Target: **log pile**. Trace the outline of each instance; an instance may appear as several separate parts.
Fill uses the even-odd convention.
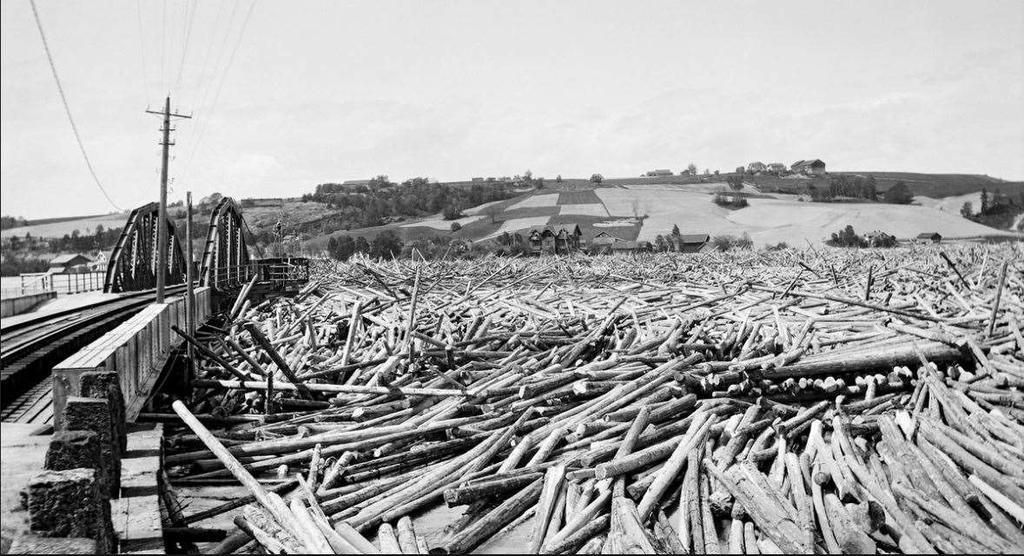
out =
[[[505,549],[535,553],[1020,552],[1024,547],[1024,283],[1021,245],[1001,244],[898,249],[578,258],[317,262],[314,281],[296,297],[253,304],[241,298],[221,325],[192,338],[200,358],[193,399],[147,417],[185,423],[171,439],[166,461],[174,484],[243,484],[252,495],[185,519],[187,524],[245,506],[216,552],[455,553],[472,551],[516,527],[529,528],[529,545]],[[443,503],[462,512],[443,532],[418,533],[417,517]]]

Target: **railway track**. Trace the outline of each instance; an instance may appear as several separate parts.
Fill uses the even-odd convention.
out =
[[[153,289],[68,310],[52,313],[0,328],[0,421],[45,424],[52,420],[52,386],[49,380],[52,367],[153,302]],[[172,295],[184,291],[184,285],[167,288],[167,294]]]

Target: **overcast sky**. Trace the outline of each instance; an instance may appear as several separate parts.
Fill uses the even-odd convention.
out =
[[[843,2],[524,1],[290,2],[265,0],[36,1],[74,117],[98,174],[119,207],[130,208],[157,198],[159,178],[158,117],[143,113],[171,92],[173,107],[196,118],[176,122],[171,200],[218,191],[233,196],[297,196],[322,182],[366,178],[383,172],[396,181],[419,175],[445,180],[517,174],[529,168],[538,176],[633,176],[652,168],[682,169],[692,161],[701,168],[729,170],[753,160],[790,163],[803,158],[823,158],[831,169],[975,173],[1024,180],[1024,2],[957,1]],[[92,183],[65,116],[27,0],[2,1],[2,212],[33,218],[107,212],[111,209]]]

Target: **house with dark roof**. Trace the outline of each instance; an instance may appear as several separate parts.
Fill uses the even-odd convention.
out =
[[[682,234],[678,236],[670,235],[665,238],[670,243],[670,251],[686,253],[695,253],[701,251],[710,241],[710,234]]]
[[[612,252],[611,246],[618,242],[624,241],[624,239],[602,230],[602,231],[597,232],[589,243],[589,252],[592,254],[608,254]]]
[[[767,171],[772,172],[770,173],[780,174],[788,170],[785,164],[776,162],[777,163],[769,163],[767,166]]]
[[[49,266],[47,273],[51,274],[58,273],[69,273],[76,269],[76,267],[84,267],[93,261],[87,256],[80,254],[67,254],[58,256],[53,259],[49,262]]]
[[[526,234],[526,241],[530,247],[530,253],[534,255],[549,254],[566,254],[580,249],[583,244],[581,227],[575,223],[566,223],[558,225],[531,228]]]
[[[765,171],[767,167],[763,162],[758,161],[756,162],[751,162],[747,167],[747,172],[753,174]]]
[[[645,175],[649,177],[673,176],[673,172],[669,169],[654,169],[656,170],[647,171]]]
[[[826,171],[826,165],[821,159],[812,159],[810,160],[800,160],[794,163],[791,167],[791,172],[807,175],[825,175]]]
[[[648,252],[652,250],[652,246],[650,242],[646,241],[619,241],[611,245],[611,251],[614,253],[625,253]]]

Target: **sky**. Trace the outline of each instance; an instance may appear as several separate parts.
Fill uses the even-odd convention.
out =
[[[630,1],[434,0],[430,1],[114,0],[35,0],[73,117],[99,178],[118,208],[132,208],[158,198],[161,119],[144,111],[159,108],[170,93],[174,110],[194,117],[174,122],[169,199],[181,200],[189,189],[197,199],[216,191],[236,198],[298,196],[319,184],[386,174],[395,182],[416,176],[453,180],[531,172],[544,177],[634,176],[652,168],[729,170],[752,161],[784,162],[821,157],[832,171],[906,171],[979,174],[1024,181],[1024,2],[1014,1]],[[91,179],[63,109],[28,0],[1,1],[0,188],[2,213],[36,218],[106,213],[113,210]]]

